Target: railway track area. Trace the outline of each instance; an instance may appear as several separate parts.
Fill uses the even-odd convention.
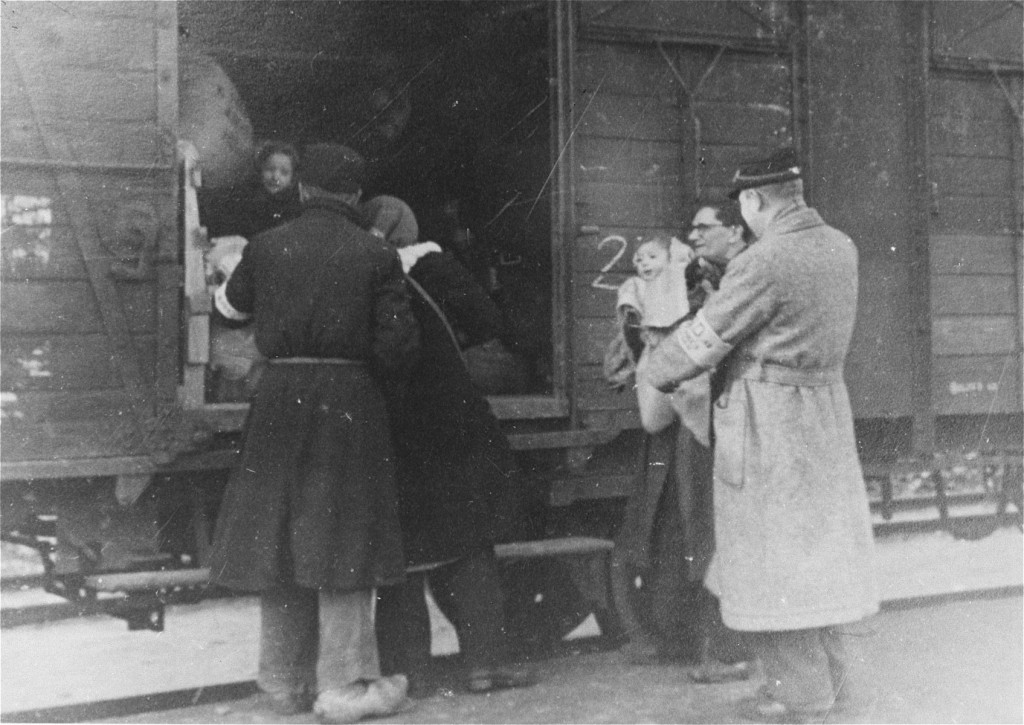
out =
[[[18,596],[28,602],[30,593],[4,591],[5,628],[0,633],[0,673],[2,722],[269,722],[254,706],[258,612],[253,598],[221,598],[168,608],[164,632],[129,632],[122,621],[103,616],[59,617],[36,622],[10,626]],[[878,570],[886,602],[870,648],[879,668],[879,681],[887,684],[872,722],[1020,722],[1022,640],[1021,589],[1024,553],[1021,531],[1006,526],[977,541],[958,540],[946,532],[888,536],[879,540]],[[688,685],[678,666],[632,666],[601,634],[592,616],[558,647],[535,660],[543,681],[534,688],[479,697],[460,692],[453,675],[450,691],[419,702],[415,713],[393,720],[407,722],[731,722],[728,706],[750,684],[711,688]],[[435,612],[435,656],[442,670],[454,668],[457,644],[449,624]]]

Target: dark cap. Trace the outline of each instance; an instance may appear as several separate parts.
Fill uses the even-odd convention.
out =
[[[732,178],[732,188],[728,195],[732,199],[736,199],[742,190],[779,183],[801,178],[801,171],[796,151],[791,147],[783,147],[765,158],[743,162]]]
[[[332,143],[319,143],[305,147],[302,159],[302,180],[307,183],[333,193],[356,193],[361,189],[365,166],[365,161],[359,153],[349,147]]]

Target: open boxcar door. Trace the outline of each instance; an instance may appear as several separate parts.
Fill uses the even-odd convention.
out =
[[[174,209],[175,189],[174,136],[177,109],[176,26],[174,5],[162,3],[17,3],[3,6],[3,200],[2,398],[4,479],[125,474],[134,468],[126,459],[158,458],[173,451],[178,358],[179,267]]]

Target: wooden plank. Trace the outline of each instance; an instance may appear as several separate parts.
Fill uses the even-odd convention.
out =
[[[581,409],[589,411],[604,410],[620,410],[635,411],[637,407],[637,400],[634,388],[628,387],[618,391],[610,388],[602,376],[591,377],[593,368],[589,367],[579,369],[576,383],[577,403]]]
[[[156,335],[157,325],[157,287],[155,279],[142,282],[119,282],[117,286],[130,330],[134,335],[145,334]]]
[[[510,396],[492,397],[488,399],[492,411],[499,420],[507,420],[553,418],[566,417],[569,413],[569,401],[559,396],[528,395],[526,396]]]
[[[610,498],[621,498],[629,496],[636,486],[636,476],[631,474],[622,474],[618,475],[600,475],[572,477],[556,480],[553,485],[550,500],[552,506],[562,506],[569,505],[577,501],[605,499]]]
[[[159,157],[163,163],[172,164],[176,161],[176,132],[178,124],[178,42],[177,3],[157,3],[154,7],[155,35],[156,123],[162,142]],[[176,259],[179,243],[177,234],[168,233],[163,235],[160,253],[161,258]],[[173,221],[169,225],[172,229],[177,226]]]
[[[49,460],[4,460],[0,465],[0,480],[9,481],[52,479],[89,480],[85,477],[113,476],[123,474],[133,474],[140,475],[154,472],[153,462],[147,457],[101,457],[78,459],[69,458]]]
[[[575,83],[579,90],[592,90],[599,87],[602,92],[619,95],[659,96],[668,101],[674,101],[679,91],[679,87],[670,69],[655,47],[649,46],[582,42],[577,50],[574,70],[576,74]]]
[[[95,591],[117,592],[156,591],[181,587],[203,587],[209,584],[209,569],[190,569],[167,570],[90,575],[84,578],[84,586]]]
[[[111,359],[110,347],[106,336],[102,334],[80,335],[33,335],[9,334],[5,331],[0,355],[2,359],[5,388],[16,391],[76,391],[114,389],[121,386],[117,362]],[[156,339],[152,336],[141,336],[130,340],[133,356],[140,364],[140,380],[144,383],[152,378]]]
[[[3,276],[5,280],[71,280],[88,278],[83,260],[69,228],[43,225],[11,225],[5,217],[3,233],[0,237],[2,246]]]
[[[639,227],[646,226],[673,228],[683,228],[688,222],[682,188],[672,185],[580,184],[577,188],[577,220],[582,225]]]
[[[497,559],[508,560],[541,558],[555,556],[592,556],[596,554],[610,554],[615,547],[613,540],[579,536],[566,537],[529,541],[521,541],[497,544],[493,547]]]
[[[604,270],[611,276],[598,282],[602,284],[608,283],[616,286],[624,280],[624,276],[633,274],[632,253],[640,240],[659,236],[683,238],[683,229],[676,227],[611,227],[595,226],[587,229],[585,233],[580,233],[575,238],[572,251],[572,268],[575,274],[584,273],[583,279],[576,278],[576,283],[591,284],[597,280],[597,275]]]
[[[1009,235],[989,235],[968,232],[956,234],[932,234],[929,240],[931,268],[932,275],[947,274],[1014,274],[1017,256],[1014,251],[1014,246],[1019,246],[1019,241]]]
[[[711,102],[700,100],[695,105],[695,112],[701,123],[701,134],[700,139],[703,144],[714,145],[732,144],[753,145],[763,144],[765,139],[773,139],[777,144],[792,143],[792,123],[788,104],[763,104],[753,105],[738,101],[726,103]]]
[[[749,11],[744,3],[723,3],[704,0],[690,0],[683,2],[668,0],[654,0],[650,2],[596,2],[592,1],[578,3],[581,29],[596,25],[625,29],[688,32],[695,36],[711,34],[754,39],[764,37],[765,26],[758,22],[757,10]]]
[[[586,318],[596,318],[610,316],[614,316],[617,302],[617,290],[604,287],[599,289],[591,284],[582,284],[576,283],[573,289],[572,309],[575,316]],[[608,287],[613,287],[625,279],[625,276],[613,275],[602,276],[602,282],[610,283]]]
[[[165,402],[176,401],[181,356],[180,299],[181,267],[176,263],[159,262],[157,266],[157,277],[155,294],[157,303],[156,316],[156,330],[157,334],[155,368],[156,393],[159,400]]]
[[[39,3],[31,18],[26,17],[16,22],[12,33],[18,41],[40,49],[40,57],[53,67],[88,67],[108,70],[113,69],[153,73],[154,61],[152,52],[153,38],[152,21],[148,18],[140,18],[136,11],[120,17],[107,15],[97,18],[94,12],[96,3],[76,3],[75,13],[39,13]]]
[[[654,140],[671,141],[679,138],[683,127],[679,107],[654,97],[614,95],[598,90],[596,94],[592,91],[583,90],[578,93],[575,106],[579,111],[577,133],[585,135],[636,140]]]
[[[111,389],[72,392],[58,391],[29,391],[5,392],[3,407],[4,425],[33,425],[56,421],[77,421],[110,419],[130,407],[130,401],[123,391]]]
[[[38,89],[33,88],[31,100],[34,110],[49,125],[61,127],[67,122],[110,123],[154,122],[156,118],[156,97],[153,71],[127,71],[123,69],[65,67],[52,75],[48,84]],[[39,55],[32,55],[39,67],[21,68],[26,73],[54,72],[52,59]]]
[[[948,415],[1014,413],[1021,413],[1021,357],[1018,352],[1000,356],[990,356],[936,357],[933,362],[933,398],[936,415]]]
[[[615,410],[608,410],[604,409],[588,410],[581,406],[579,410],[581,422],[588,426],[602,426],[621,430],[636,430],[640,428],[639,412],[634,408]]]
[[[616,322],[613,316],[601,318],[577,318],[573,331],[573,349],[575,353],[575,361],[576,365],[595,364],[600,365],[603,361],[605,349],[616,333]]]
[[[936,2],[931,9],[932,19],[933,46],[936,53],[967,58],[997,59],[1021,67],[1023,48],[1021,29],[1024,25],[1024,9],[1019,4],[1008,2],[1001,3],[953,2]],[[977,29],[972,32],[964,32],[969,28]]]
[[[1013,275],[942,275],[932,277],[931,303],[933,315],[985,315],[1012,314],[1016,313],[1018,304],[1018,293]]]
[[[0,128],[7,158],[46,159],[48,155],[40,128],[44,129],[45,133],[62,138],[70,150],[78,155],[66,157],[62,160],[83,164],[131,166],[135,165],[147,170],[159,171],[155,167],[164,164],[161,154],[162,142],[154,138],[159,131],[153,122],[123,122],[99,121],[79,126],[70,121],[63,125],[45,122],[42,127],[29,117],[8,116],[6,112]],[[118,139],[118,143],[110,144],[111,134]]]
[[[746,53],[739,51],[726,50],[700,86],[698,96],[702,102],[741,103],[751,108],[770,109],[789,109],[791,102],[791,87],[792,81],[789,58],[786,54],[773,55]],[[698,80],[710,66],[717,49],[683,49],[679,57],[694,67],[694,79]]]
[[[935,233],[944,235],[959,232],[996,235],[1013,233],[1018,223],[1018,211],[1012,199],[1008,196],[1000,199],[981,197],[972,198],[956,197],[948,197],[940,199],[937,205],[937,212],[932,215],[931,230]]]
[[[120,306],[110,273],[110,262],[103,258],[102,244],[91,221],[92,211],[89,205],[89,195],[79,174],[71,172],[55,174],[55,180],[60,193],[60,204],[66,208],[77,240],[80,245],[108,338],[106,354],[107,366],[112,357],[122,383],[142,409],[148,405],[149,392],[146,388],[145,375],[132,340],[124,311]],[[13,76],[25,85],[32,105],[33,117],[37,122],[43,117],[35,106],[35,94],[43,95],[49,86],[51,74],[32,66],[32,59],[35,49],[14,42],[13,47],[15,63]],[[71,139],[57,134],[49,134],[40,126],[48,157],[56,160],[77,158],[77,150]],[[107,138],[108,147],[110,138],[124,139],[120,132]],[[11,37],[7,34],[4,41],[11,42]],[[54,379],[61,379],[61,375],[55,375]]]
[[[189,315],[188,320],[186,343],[187,361],[191,365],[200,364],[206,365],[209,361],[209,348],[210,334],[209,315]]]
[[[4,333],[50,333],[73,332],[88,334],[102,331],[102,322],[89,281],[31,282],[7,281],[0,290],[0,301],[4,314]]]
[[[1014,174],[1014,163],[1012,158],[1004,158],[932,155],[929,168],[929,180],[934,183],[939,198],[962,196],[1012,197]]]
[[[5,430],[2,454],[5,470],[8,464],[68,460],[81,460],[110,458],[124,455],[126,446],[123,436],[110,434],[118,420],[110,421],[63,421],[59,420],[36,425],[25,425],[11,426]],[[76,466],[74,476],[91,475],[88,467]],[[129,419],[130,413],[126,413],[122,420]]]
[[[640,141],[581,136],[575,148],[575,156],[578,172],[577,180],[585,183],[606,182],[642,184],[649,183],[667,183],[678,185],[682,177],[682,164],[678,142],[654,141]]]
[[[994,80],[989,77],[982,79],[949,78],[935,77],[929,83],[931,107],[929,126],[930,152],[935,155],[964,155],[978,157],[996,157],[1009,158],[1012,151],[1010,134],[1012,121],[1006,101]]]
[[[45,158],[46,154],[44,143],[37,126],[28,112],[21,113],[16,109],[7,110],[6,102],[3,102],[4,113],[0,121],[0,142],[5,150],[5,156],[10,157],[35,158]],[[8,81],[4,80],[5,86]]]
[[[90,163],[162,165],[164,141],[160,136],[160,130],[154,122],[123,122],[97,121],[84,125],[59,125],[44,122],[41,127],[44,136],[64,149],[62,156],[47,155],[55,159],[73,160]],[[111,139],[117,139],[117,143],[111,143]],[[10,149],[13,156],[16,149]],[[17,155],[22,155],[19,149]]]
[[[577,429],[573,430],[561,430],[529,433],[525,432],[511,432],[506,435],[513,450],[526,450],[557,449],[577,447],[590,447],[608,444],[617,435],[617,431],[613,431],[601,429]]]
[[[125,18],[133,21],[146,22],[152,17],[154,7],[160,3],[154,0],[105,0],[98,2],[89,2],[75,3],[70,6],[60,3],[31,2],[7,4],[3,7],[5,20],[10,19],[13,24],[26,25],[34,21],[65,17],[76,18],[86,21],[96,21],[101,23],[121,18]]]
[[[1014,316],[975,315],[971,316],[936,317],[933,322],[933,355],[943,355],[1007,354],[1016,352],[1016,335],[1017,321]]]

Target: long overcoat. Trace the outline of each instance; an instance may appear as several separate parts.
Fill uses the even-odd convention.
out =
[[[752,631],[789,630],[852,622],[878,611],[878,594],[873,572],[873,542],[867,496],[855,445],[851,410],[843,377],[843,364],[853,330],[857,298],[857,253],[849,237],[827,226],[814,210],[798,204],[776,217],[759,240],[729,264],[720,288],[696,316],[658,346],[642,374],[656,386],[664,386],[684,368],[707,368],[728,356],[725,389],[713,406],[715,436],[714,489],[716,550],[705,583],[720,598],[723,620],[732,629]]]
[[[420,359],[410,374],[403,396],[392,398],[392,425],[398,461],[399,500],[407,563],[413,565],[446,560],[462,556],[511,536],[522,506],[524,478],[506,437],[483,394],[474,386],[444,312],[450,313],[456,329],[476,330],[470,319],[480,311],[467,312],[464,298],[461,305],[451,303],[462,285],[451,280],[470,276],[450,255],[430,253],[415,263],[409,275],[417,284],[411,303],[423,337]]]
[[[357,227],[355,214],[340,202],[317,198],[297,220],[253,238],[227,285],[218,290],[216,307],[230,319],[253,318],[257,348],[270,360],[253,400],[246,425],[240,463],[229,480],[215,532],[210,573],[214,582],[236,589],[261,590],[285,583],[347,591],[397,582],[405,575],[395,489],[395,470],[384,391],[416,357],[419,337],[399,259],[393,249]]]

